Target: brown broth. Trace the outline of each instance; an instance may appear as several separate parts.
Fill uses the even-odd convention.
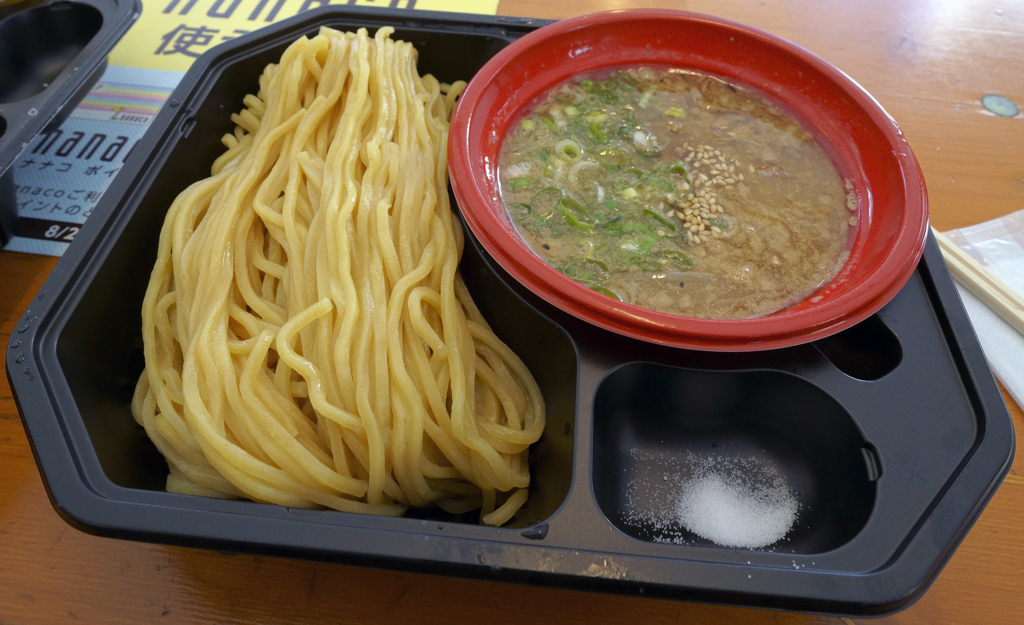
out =
[[[605,294],[653,310],[700,318],[739,319],[768,315],[798,303],[836,276],[845,261],[857,225],[856,198],[823,149],[799,123],[751,90],[700,73],[663,68],[630,68],[575,78],[542,96],[504,141],[499,161],[502,199],[523,241],[541,258],[570,277]]]

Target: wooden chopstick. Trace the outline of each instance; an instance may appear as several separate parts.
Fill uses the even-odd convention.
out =
[[[1024,298],[998,277],[975,260],[943,234],[932,228],[934,234],[950,272],[954,278],[1020,333],[1024,335]]]

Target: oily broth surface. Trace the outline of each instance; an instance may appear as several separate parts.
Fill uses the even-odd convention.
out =
[[[839,273],[857,225],[855,196],[822,148],[800,124],[751,91],[704,74],[661,68],[630,68],[575,78],[545,95],[505,139],[499,160],[502,197],[519,234],[536,254],[563,273],[603,293],[649,309],[698,318],[739,319],[765,316],[798,303]],[[557,194],[560,190],[564,205],[549,206]]]

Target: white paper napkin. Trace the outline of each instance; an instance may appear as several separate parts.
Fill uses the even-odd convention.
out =
[[[951,241],[1000,278],[1018,293],[1024,293],[1024,209],[1001,218],[973,226],[945,233]],[[1019,406],[1024,406],[1024,337],[958,282],[957,287],[992,370]]]

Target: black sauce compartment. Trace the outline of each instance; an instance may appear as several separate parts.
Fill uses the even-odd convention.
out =
[[[345,29],[390,25],[420,50],[420,69],[446,81],[469,77],[499,49],[539,25],[531,20],[325,7],[244,37],[204,54],[172,95],[17,327],[7,351],[7,371],[48,492],[63,518],[85,531],[114,537],[675,599],[859,615],[899,610],[925,591],[1009,469],[1014,445],[1012,425],[934,241],[908,285],[876,316],[832,338],[788,349],[741,354],[686,351],[643,343],[594,328],[546,304],[517,284],[468,235],[461,270],[477,303],[496,331],[524,360],[540,383],[549,409],[547,431],[532,451],[530,503],[504,528],[492,528],[430,510],[395,519],[169,494],[163,488],[167,466],[129,414],[129,399],[142,365],[139,310],[166,208],[178,192],[207,173],[235,111],[263,68],[297,37],[325,25]],[[693,532],[680,522],[682,487],[722,469],[745,484],[784,492],[782,511],[795,519],[780,540],[763,544],[763,526],[751,527],[762,543],[726,546],[711,532]]]
[[[108,53],[137,18],[141,10],[141,0],[20,0],[0,7],[0,246],[10,237],[16,215],[13,192],[5,192],[5,188],[13,188],[13,172],[4,173],[36,134],[59,125],[99,79],[105,68]]]

